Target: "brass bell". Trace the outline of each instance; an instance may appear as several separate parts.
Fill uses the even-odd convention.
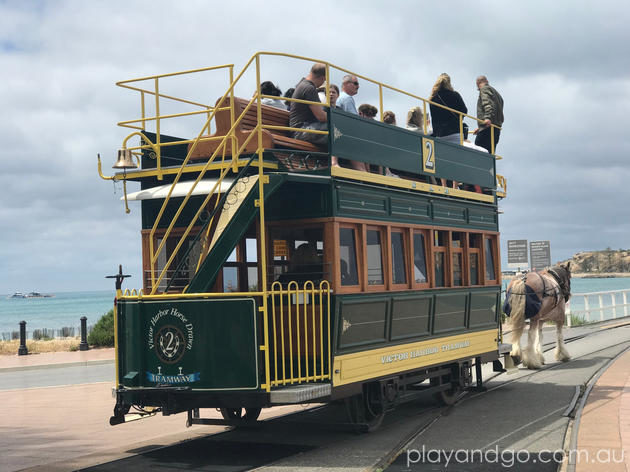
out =
[[[118,159],[112,168],[117,169],[122,169],[137,168],[137,166],[134,162],[132,154],[130,150],[126,149],[118,150]]]

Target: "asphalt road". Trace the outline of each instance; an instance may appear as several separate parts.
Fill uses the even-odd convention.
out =
[[[100,382],[110,382],[114,385],[115,371],[114,361],[104,364],[79,365],[71,366],[43,366],[39,368],[24,370],[4,372],[0,373],[0,391],[70,385],[84,384]]]
[[[574,339],[566,345],[574,360],[565,364],[554,363],[553,352],[546,353],[547,364],[542,371],[518,370],[515,374],[494,376],[488,369],[484,371],[488,392],[481,394],[467,393],[454,408],[438,408],[430,396],[399,406],[387,414],[381,429],[373,433],[357,435],[344,426],[345,412],[340,406],[331,406],[264,421],[255,428],[217,432],[217,428],[193,426],[188,437],[168,442],[153,441],[153,446],[139,447],[140,435],[104,455],[98,448],[83,447],[82,452],[72,450],[73,457],[85,456],[81,467],[102,462],[105,457],[125,457],[93,467],[89,470],[146,470],[152,468],[163,470],[193,469],[208,471],[260,470],[273,472],[326,470],[349,471],[384,469],[391,471],[460,470],[504,470],[506,462],[492,464],[475,462],[453,464],[453,452],[464,450],[531,452],[538,463],[519,464],[518,470],[555,470],[554,456],[537,453],[562,448],[569,417],[563,415],[575,399],[576,387],[584,384],[611,359],[630,345],[630,326],[604,329],[600,325],[566,330],[565,339]],[[39,369],[0,373],[0,390],[27,389],[56,385],[81,384],[88,388],[90,382],[113,382],[114,364]],[[108,434],[119,439],[137,426],[160,429],[164,434],[184,425],[184,415],[172,417],[156,417],[98,432],[101,438]],[[101,422],[111,411],[111,398],[106,403],[105,413],[99,412],[92,421]],[[61,441],[54,450],[63,457],[65,449],[75,444]],[[55,470],[75,470],[77,466],[64,468],[63,461],[55,463]],[[551,329],[544,334],[547,342],[556,343]],[[31,450],[23,424],[24,450]],[[428,453],[435,450],[443,454],[440,460]],[[172,421],[167,428],[161,421]],[[89,428],[82,426],[90,438]],[[449,468],[444,465],[449,456]],[[42,416],[38,422],[47,422]]]
[[[91,471],[127,470],[143,470],[158,467],[162,470],[244,471],[253,469],[269,472],[329,470],[352,471],[386,469],[391,472],[441,470],[483,471],[504,470],[511,464],[519,470],[555,471],[562,455],[566,431],[571,419],[568,411],[577,399],[579,388],[612,359],[630,346],[630,326],[604,330],[597,326],[574,331],[579,337],[567,345],[574,360],[563,364],[554,362],[552,350],[546,354],[547,364],[540,372],[521,369],[511,375],[502,374],[487,381],[488,392],[482,393],[467,393],[455,407],[437,408],[431,398],[422,398],[388,413],[381,429],[374,433],[358,435],[343,427],[344,411],[340,406],[332,406],[266,422],[251,430],[234,430],[205,437],[90,468]],[[555,336],[548,335],[547,339],[555,342]],[[471,458],[466,461],[466,450]],[[399,457],[391,463],[397,453]]]

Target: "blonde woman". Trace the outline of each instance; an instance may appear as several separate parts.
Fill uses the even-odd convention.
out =
[[[467,113],[467,108],[460,94],[453,89],[449,75],[444,73],[439,76],[432,89],[430,97],[431,102],[430,109],[433,125],[433,131],[432,135],[453,142],[460,143],[460,114],[456,112]]]

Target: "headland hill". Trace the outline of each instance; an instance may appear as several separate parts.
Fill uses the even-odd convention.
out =
[[[579,252],[568,259],[557,262],[553,265],[570,263],[572,277],[579,278],[603,278],[630,277],[630,249],[623,249],[615,250],[608,248],[604,250]],[[508,276],[503,278],[511,278]]]
[[[571,258],[559,263],[571,262],[571,268],[572,276],[585,278],[630,277],[630,249],[624,249],[615,250],[608,248],[604,250],[594,251],[585,251],[577,253]]]

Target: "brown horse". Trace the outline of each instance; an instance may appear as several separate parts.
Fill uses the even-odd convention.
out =
[[[565,320],[565,303],[570,299],[570,274],[570,262],[565,265],[560,265],[541,272],[531,272],[522,277],[515,278],[509,283],[503,311],[511,317],[512,337],[512,345],[511,356],[517,360],[522,359],[523,365],[530,369],[539,369],[544,363],[544,358],[542,350],[542,329],[545,321],[552,321],[556,323],[557,344],[555,354],[556,360],[564,362],[569,360],[570,356],[564,345],[562,330]],[[525,326],[526,317],[530,320],[527,347],[521,352],[520,340]]]

